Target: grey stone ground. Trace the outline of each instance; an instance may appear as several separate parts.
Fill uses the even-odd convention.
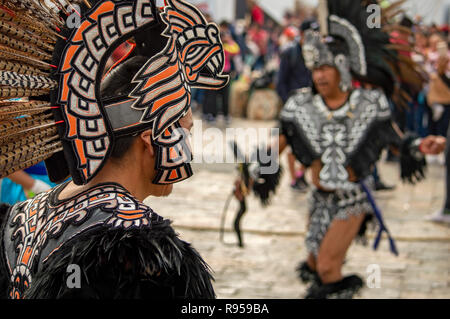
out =
[[[232,189],[232,183],[236,176],[233,165],[223,164],[196,164],[193,178],[174,186],[173,195],[167,198],[149,198],[145,201],[158,213],[174,221],[174,227],[184,240],[191,242],[212,268],[216,280],[214,285],[218,298],[288,298],[301,298],[307,289],[297,278],[294,270],[298,263],[306,257],[304,241],[307,217],[307,196],[290,190],[288,175],[284,174],[281,186],[270,207],[263,209],[252,195],[248,202],[249,210],[243,221],[245,248],[241,249],[234,245],[224,245],[219,240],[219,230],[222,211],[227,197]],[[379,264],[381,272],[380,288],[365,288],[358,298],[450,298],[450,227],[425,221],[424,216],[441,208],[444,195],[444,166],[436,164],[429,166],[427,180],[416,186],[405,185],[400,182],[398,164],[381,162],[379,169],[384,180],[397,185],[396,191],[376,194],[377,201],[384,214],[387,225],[396,240],[400,255],[396,257],[390,253],[387,239],[383,239],[377,252],[356,243],[351,246],[343,269],[344,274],[355,273],[368,279],[368,265]],[[233,200],[227,214],[225,240],[230,243],[236,243],[235,235],[231,231],[231,223],[238,204]],[[274,123],[237,120],[232,124],[236,127],[269,127]],[[286,158],[282,157],[282,163],[286,169]],[[372,230],[370,244],[374,241]]]

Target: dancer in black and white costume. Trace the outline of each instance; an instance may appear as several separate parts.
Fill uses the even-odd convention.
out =
[[[322,35],[317,32],[307,32],[303,49],[306,63],[311,70],[314,84],[312,88],[301,89],[288,100],[280,116],[279,152],[290,146],[295,156],[302,164],[311,169],[314,188],[310,196],[310,211],[306,245],[309,253],[307,261],[300,264],[298,271],[303,281],[312,283],[306,298],[351,298],[363,285],[362,279],[355,275],[344,277],[341,272],[347,250],[354,239],[365,232],[367,221],[375,214],[383,230],[387,230],[365,183],[385,147],[390,147],[401,155],[401,174],[403,179],[412,182],[420,181],[424,176],[423,171],[425,164],[424,154],[434,154],[444,151],[445,139],[433,136],[422,139],[411,136],[404,136],[392,122],[388,99],[385,94],[393,95],[395,78],[389,65],[381,62],[388,56],[396,62],[396,52],[384,49],[390,38],[380,30],[368,30],[364,23],[367,12],[360,1],[330,0],[325,8],[329,12],[322,21]],[[274,190],[276,185],[270,183],[279,179],[260,173],[263,163],[259,162],[250,166],[250,172],[255,185],[270,191]],[[372,89],[353,89],[352,82],[355,78]],[[397,252],[390,236],[392,251]]]

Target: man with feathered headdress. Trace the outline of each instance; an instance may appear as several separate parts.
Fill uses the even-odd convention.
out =
[[[0,12],[0,178],[44,160],[51,180],[60,183],[70,176],[72,180],[11,207],[2,206],[0,216],[0,296],[6,298],[215,298],[211,274],[207,265],[191,246],[179,238],[168,221],[142,202],[148,196],[168,196],[174,183],[190,178],[192,154],[187,137],[192,126],[191,88],[221,89],[229,79],[222,74],[224,59],[218,26],[208,22],[196,8],[183,0],[167,0],[164,8],[157,8],[155,0],[74,1],[65,9],[63,1],[51,0],[51,7],[40,1],[16,1],[2,1]],[[115,64],[107,68],[111,56],[126,46],[127,50]],[[80,18],[73,29],[64,19],[72,13]],[[25,98],[20,102],[10,102],[13,97]]]

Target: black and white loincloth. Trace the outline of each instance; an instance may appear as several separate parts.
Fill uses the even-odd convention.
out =
[[[312,190],[309,199],[309,217],[310,217],[308,230],[306,238],[306,244],[308,251],[317,257],[321,243],[331,224],[334,220],[346,220],[351,216],[357,216],[361,214],[373,214],[373,209],[368,200],[367,195],[359,184],[353,184],[353,187],[347,190],[339,189],[333,192],[327,192],[316,189]]]

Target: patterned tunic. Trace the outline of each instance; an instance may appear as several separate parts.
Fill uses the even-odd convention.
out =
[[[211,282],[212,278],[207,265],[190,245],[180,240],[170,226],[170,222],[157,215],[151,208],[138,201],[120,185],[108,183],[96,186],[70,199],[59,200],[58,196],[67,184],[63,184],[32,199],[19,203],[0,215],[5,219],[2,223],[0,258],[0,293],[3,298],[138,298],[215,298]],[[73,265],[78,266],[81,271],[81,288],[72,288],[66,283]]]
[[[350,166],[355,172],[360,181],[371,173],[371,168],[380,157],[382,149],[390,144],[398,146],[402,141],[391,125],[391,113],[387,99],[380,91],[370,90],[356,90],[351,93],[345,104],[338,109],[333,111],[328,108],[320,95],[313,95],[310,89],[303,89],[288,101],[281,114],[281,131],[287,138],[298,160],[307,166],[311,165],[314,160],[320,159],[323,165],[320,175],[320,183],[322,187],[330,190],[343,189],[351,189],[353,183],[348,181],[349,177],[346,167]]]
[[[372,212],[372,208],[367,199],[367,195],[358,183],[350,182],[347,167],[352,168],[356,175],[358,181],[362,181],[369,176],[376,161],[380,158],[381,152],[388,145],[400,146],[402,140],[395,131],[391,123],[391,113],[388,101],[384,94],[380,91],[372,90],[355,90],[351,92],[347,101],[339,108],[335,110],[329,109],[320,95],[313,95],[310,89],[303,89],[288,100],[281,114],[281,133],[286,136],[296,158],[306,166],[310,166],[315,160],[321,160],[322,166],[319,176],[320,186],[330,192],[314,190],[310,196],[310,222],[306,242],[308,250],[317,256],[321,242],[333,220],[338,219],[347,219],[349,216]]]

